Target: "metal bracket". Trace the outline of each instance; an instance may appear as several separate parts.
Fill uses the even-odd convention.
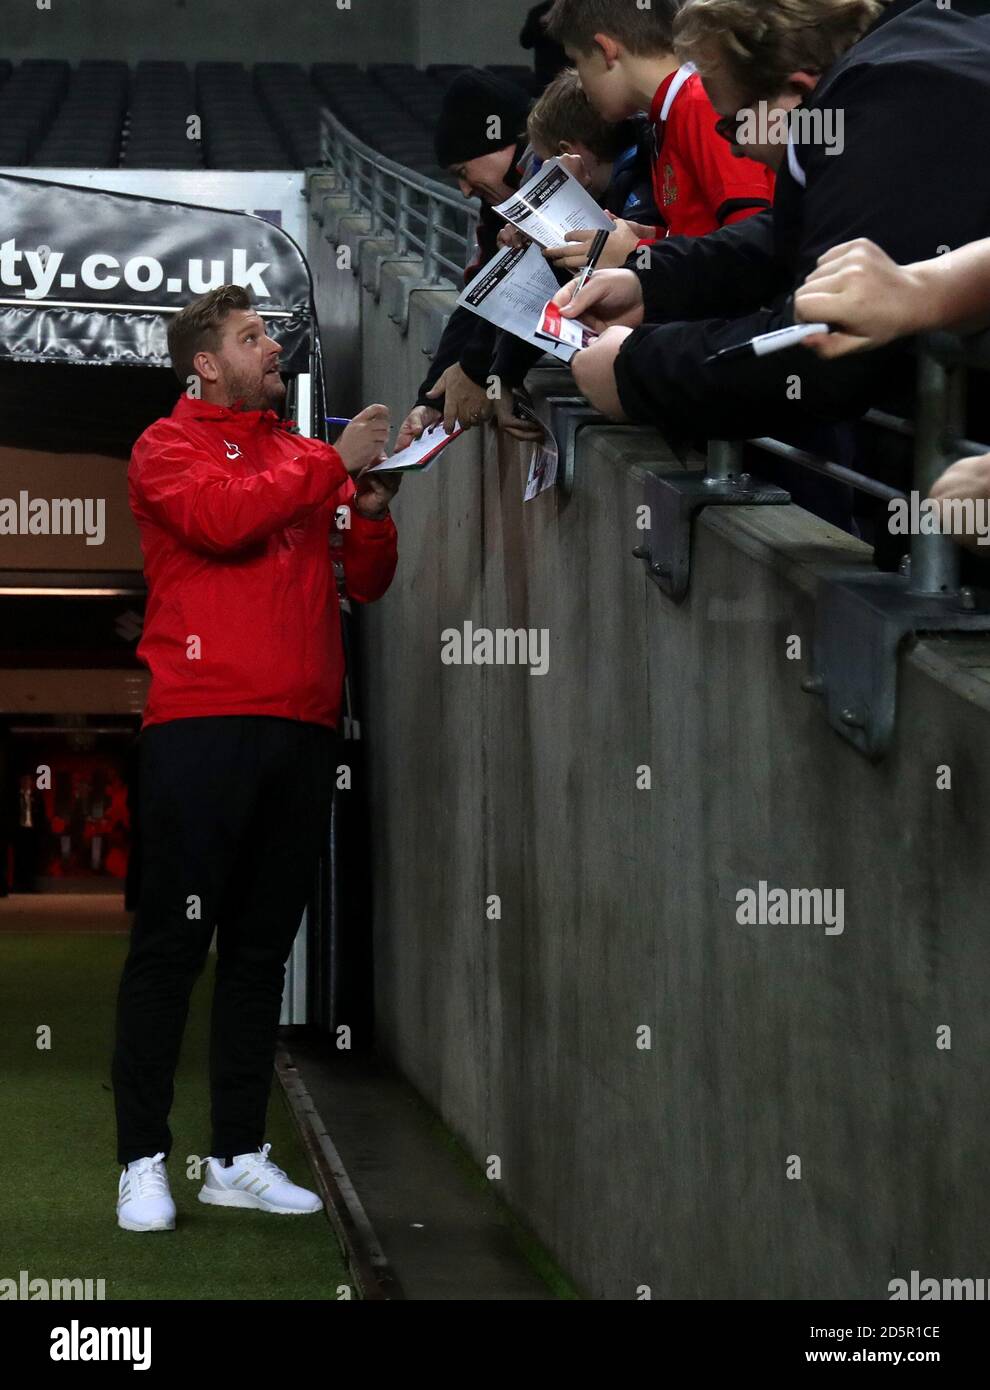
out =
[[[422,291],[441,291],[447,288],[443,283],[426,279],[403,279],[398,281],[398,289],[397,314],[389,310],[388,315],[389,320],[399,328],[403,336],[408,332],[411,296],[415,293]]]
[[[887,753],[895,730],[899,648],[906,637],[923,632],[990,632],[990,594],[964,589],[952,595],[913,593],[909,577],[886,573],[849,574],[823,578],[817,601],[811,675],[801,682],[804,692],[823,697],[829,724],[868,758],[876,761]]]
[[[570,496],[573,490],[577,441],[580,430],[588,424],[607,424],[606,419],[580,396],[550,395],[542,399],[547,408],[549,419],[549,431],[555,440],[558,451],[558,464],[557,485],[565,496]]]
[[[382,239],[379,234],[369,233],[363,233],[348,239],[346,244],[351,248],[352,256],[351,272],[354,277],[360,277],[362,268],[362,261],[365,243],[374,242],[380,243]]]
[[[432,363],[435,358],[451,315],[450,313],[442,314],[436,344],[432,347],[427,346],[420,349],[421,353]],[[405,330],[408,332],[408,323]]]
[[[651,527],[649,544],[635,548],[633,555],[647,562],[649,576],[674,603],[682,603],[690,586],[692,531],[693,517],[706,506],[759,506],[788,504],[791,499],[787,491],[772,484],[764,483],[744,473],[724,477],[695,471],[689,472],[648,474],[645,483],[645,500],[650,509]]]
[[[371,283],[362,280],[363,288],[374,296],[376,304],[380,302],[382,291],[382,267],[388,264],[418,264],[420,258],[404,254],[392,253],[376,258],[376,268]]]

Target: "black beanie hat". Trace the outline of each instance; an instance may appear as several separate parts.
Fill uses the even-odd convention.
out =
[[[445,168],[514,145],[525,129],[531,101],[524,89],[512,82],[478,68],[467,68],[456,76],[446,91],[435,133],[435,146],[438,164]],[[490,122],[493,115],[499,118],[499,137],[490,136]]]

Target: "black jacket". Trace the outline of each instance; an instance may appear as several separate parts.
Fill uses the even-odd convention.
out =
[[[797,167],[781,167],[773,210],[700,238],[671,238],[652,248],[650,268],[639,272],[648,323],[629,337],[616,363],[617,386],[630,418],[657,424],[674,441],[696,437],[744,437],[775,432],[796,415],[820,421],[852,419],[868,408],[881,385],[890,381],[893,349],[826,362],[800,348],[727,366],[704,366],[705,358],[717,349],[792,322],[791,297],[824,251],[859,236],[874,240],[899,264],[932,258],[941,246],[953,248],[990,235],[990,166],[982,141],[990,126],[990,24],[985,5],[960,0],[943,10],[932,0],[896,0],[871,30],[825,74],[807,106],[844,114],[844,150],[837,155],[814,143],[796,149]],[[796,373],[800,379],[800,405],[787,393]]]
[[[485,386],[491,372],[497,334],[496,327],[463,307],[456,307],[448,320],[427,375],[419,389],[417,404],[438,407],[440,399],[428,400],[427,394],[448,367],[458,363],[469,378],[477,384]],[[506,223],[488,204],[483,201],[477,231],[477,253],[466,269],[464,279],[466,285],[498,252],[497,236]],[[510,188],[517,189],[521,185],[520,167],[528,147],[525,142],[518,142],[506,181]]]

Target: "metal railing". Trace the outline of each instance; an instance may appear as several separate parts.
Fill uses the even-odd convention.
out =
[[[460,286],[473,250],[480,205],[477,200],[468,200],[445,185],[425,177],[376,152],[353,136],[332,113],[325,111],[322,144],[324,157],[349,193],[353,210],[369,218],[372,235],[381,234],[395,240],[398,256],[414,256],[422,260],[424,282]]]

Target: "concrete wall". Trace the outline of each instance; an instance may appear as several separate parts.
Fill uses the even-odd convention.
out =
[[[440,62],[461,62],[476,64],[532,64],[532,52],[521,49],[518,40],[529,10],[537,0],[496,0],[495,4],[465,3],[461,0],[419,0],[419,66]]]
[[[350,9],[340,9],[336,0],[291,0],[276,6],[265,0],[122,0],[51,0],[50,10],[38,10],[32,0],[4,6],[4,55],[16,61],[28,57],[63,58],[76,62],[81,58],[205,60],[318,62],[416,61],[419,37],[415,6],[400,0],[350,0]]]
[[[262,0],[117,0],[51,0],[47,8],[38,8],[34,0],[13,0],[4,6],[3,56],[10,58],[64,58],[74,62],[83,58],[150,59],[264,61],[408,62],[426,65],[433,62],[526,63],[530,57],[516,43],[529,4],[505,0],[493,7],[448,0],[351,0],[349,9],[340,9],[337,0],[290,0],[277,6]]]
[[[886,762],[871,766],[830,729],[799,683],[809,665],[786,659],[786,638],[799,634],[809,655],[818,576],[838,565],[867,564],[864,547],[795,507],[707,513],[696,526],[693,589],[680,609],[661,596],[632,555],[644,471],[671,466],[659,441],[605,427],[583,433],[573,494],[523,503],[524,459],[469,435],[427,475],[406,480],[396,504],[401,560],[394,588],[367,616],[366,710],[378,838],[375,931],[378,1042],[482,1163],[500,1158],[499,1190],[591,1298],[632,1299],[646,1285],[654,1298],[886,1298],[892,1277],[986,1275],[990,943],[986,795],[990,780],[990,661],[984,640],[921,641],[901,664],[897,742]],[[362,291],[364,397],[406,412],[452,296],[414,294],[407,338],[385,314],[404,269],[384,266],[382,302]],[[550,630],[550,672],[441,664],[441,632],[464,624]],[[736,893],[763,880],[772,886],[844,889],[845,928],[738,925]],[[951,766],[952,790],[936,790],[936,768]],[[653,790],[636,789],[640,766],[650,766]],[[501,897],[501,920],[485,916],[490,894]],[[951,1027],[951,1051],[935,1046],[941,1025]]]

